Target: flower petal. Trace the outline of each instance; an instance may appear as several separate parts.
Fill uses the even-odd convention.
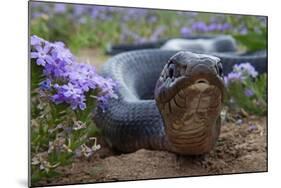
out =
[[[45,66],[46,62],[41,58],[38,58],[36,62],[38,66],[39,65]]]
[[[31,52],[30,54],[30,58],[38,58],[38,53],[36,52]]]
[[[41,46],[37,45],[36,44],[35,48],[37,51],[38,52],[42,52],[42,50],[43,50]]]

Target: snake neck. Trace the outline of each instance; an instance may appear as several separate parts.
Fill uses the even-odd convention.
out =
[[[180,91],[169,101],[161,106],[160,107],[164,122],[166,136],[165,140],[167,149],[173,152],[186,155],[197,155],[207,153],[214,147],[220,131],[220,112],[222,107],[221,92],[216,86],[203,86],[193,85]]]

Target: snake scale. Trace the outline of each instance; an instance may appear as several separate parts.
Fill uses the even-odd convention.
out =
[[[193,155],[204,154],[210,151],[214,147],[220,132],[220,114],[223,104],[225,89],[222,76],[228,73],[232,70],[233,65],[245,62],[251,63],[259,73],[267,72],[267,57],[266,52],[262,52],[242,55],[231,53],[211,53],[207,55],[203,54],[193,53],[186,51],[179,51],[155,49],[149,49],[145,50],[138,50],[119,54],[108,60],[101,70],[101,74],[106,77],[110,77],[116,81],[118,85],[118,99],[110,99],[106,111],[96,110],[93,119],[102,132],[107,142],[111,147],[123,152],[133,152],[142,148],[156,150],[164,150],[185,155]]]

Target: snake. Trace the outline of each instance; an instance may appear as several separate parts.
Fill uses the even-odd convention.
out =
[[[182,50],[186,49],[186,50],[206,52],[235,52],[237,48],[236,42],[234,38],[230,35],[204,35],[202,36],[198,35],[193,36],[189,36],[178,38],[172,38],[164,39],[156,41],[144,42],[136,44],[120,44],[114,45],[108,44],[106,50],[106,55],[115,55],[119,53],[126,52],[134,50],[149,49],[157,49],[172,50]]]
[[[108,101],[107,107],[104,111],[98,108],[93,115],[93,120],[102,133],[106,141],[111,148],[126,153],[134,152],[140,149],[159,150],[163,150],[182,155],[201,155],[210,152],[215,146],[220,134],[221,124],[221,119],[220,114],[223,107],[225,95],[225,85],[223,79],[223,75],[231,72],[234,65],[244,62],[250,62],[260,74],[267,71],[267,56],[265,51],[256,53],[243,54],[223,53],[196,53],[184,50],[144,49],[121,53],[110,58],[102,67],[100,74],[105,77],[110,77],[115,80],[118,86],[117,92],[118,98],[113,98]]]

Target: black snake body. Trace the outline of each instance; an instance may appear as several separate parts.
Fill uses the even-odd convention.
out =
[[[138,50],[119,54],[110,59],[102,68],[101,74],[106,77],[110,77],[118,83],[118,99],[110,99],[108,106],[105,112],[100,109],[97,110],[93,118],[98,127],[101,128],[102,132],[110,146],[123,152],[132,152],[142,148],[160,150],[166,150],[177,153],[184,154],[201,154],[210,151],[214,146],[219,134],[220,128],[220,122],[219,111],[213,114],[213,118],[205,121],[212,121],[209,126],[210,128],[207,135],[201,131],[193,132],[189,130],[188,134],[179,135],[178,137],[192,137],[191,141],[187,139],[178,140],[173,134],[179,134],[168,129],[166,123],[173,121],[173,116],[182,116],[181,112],[176,112],[176,115],[170,116],[166,114],[166,107],[162,106],[161,101],[173,92],[173,97],[180,100],[180,91],[177,95],[176,91],[168,92],[163,93],[159,85],[163,84],[160,78],[171,79],[166,75],[171,74],[161,70],[166,66],[170,66],[171,57],[178,52],[165,50],[153,49],[151,50]],[[233,65],[245,62],[251,63],[256,69],[260,73],[267,71],[267,57],[265,52],[246,55],[239,55],[232,53],[214,53],[210,54],[219,58],[223,67],[222,71],[225,75],[232,70]],[[222,106],[223,91],[219,90],[224,86],[220,86],[212,90],[206,91],[210,88],[205,89],[200,95],[204,95],[205,91],[210,93],[220,99],[209,98],[209,100],[218,102],[218,108]],[[210,57],[205,57],[198,56],[205,61],[209,61],[217,63],[218,59]],[[196,86],[190,85],[189,90],[185,87],[187,93],[182,94],[187,95]],[[188,53],[182,53],[182,58],[193,56]],[[172,131],[172,136],[167,135],[167,131]],[[186,97],[192,101],[193,97],[191,95]],[[204,138],[204,148],[200,142]],[[179,145],[173,146],[173,141]],[[160,97],[155,101],[155,96]],[[179,89],[172,89],[174,90],[183,91]],[[186,61],[181,59],[178,61]],[[208,111],[212,115],[212,111]],[[169,65],[166,65],[168,61]]]

